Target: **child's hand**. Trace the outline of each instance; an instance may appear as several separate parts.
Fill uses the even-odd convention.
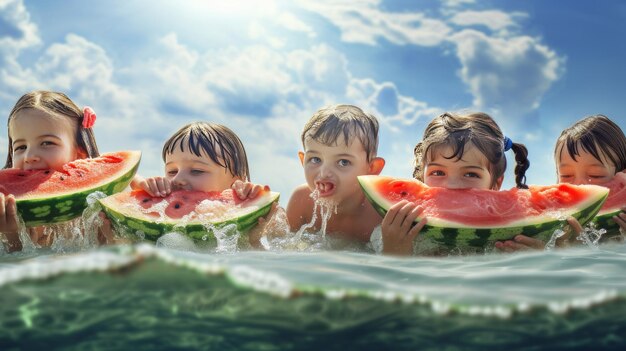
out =
[[[7,241],[7,250],[10,252],[18,250],[21,250],[21,243],[18,232],[17,211],[15,199],[13,195],[7,195],[5,198],[4,194],[0,193],[0,233],[4,234]]]
[[[423,211],[422,208],[411,202],[404,200],[393,205],[389,210],[383,219],[381,227],[382,231],[383,247],[383,253],[399,255],[411,255],[413,250],[413,241],[427,222],[425,217],[418,223],[414,225],[412,224]]]
[[[132,190],[141,189],[145,191],[152,196],[159,196],[164,197],[170,194],[172,190],[172,186],[170,180],[166,178],[157,176],[158,177],[143,178],[139,176],[135,176],[131,182],[131,186]]]
[[[626,233],[626,207],[623,207],[618,215],[613,217],[613,220],[619,225],[621,233],[624,234]]]
[[[505,252],[509,252],[532,250],[544,250],[546,243],[538,239],[532,238],[521,234],[514,237],[513,240],[509,240],[501,242],[496,242],[495,247],[500,250]],[[562,248],[569,246],[569,239],[573,232],[577,236],[581,234],[583,230],[582,226],[579,223],[574,217],[570,217],[566,219],[572,230],[565,230],[565,234],[556,240],[555,247]]]
[[[238,197],[242,200],[255,198],[260,192],[260,191],[264,189],[269,190],[269,186],[263,186],[255,184],[248,182],[244,182],[240,180],[236,180],[231,187],[236,193]]]
[[[258,220],[258,224],[249,231],[249,241],[252,247],[257,248],[262,248],[260,240],[263,236],[276,236],[285,235],[287,226],[286,225],[285,213],[282,208],[280,214],[277,213],[278,209],[278,203],[273,203],[269,212],[265,217],[260,217]],[[282,217],[283,228],[281,231],[280,224],[281,221],[276,218],[278,217]]]
[[[520,234],[515,236],[512,240],[501,241],[495,242],[495,247],[501,251],[505,252],[509,252],[533,250],[543,250],[545,247],[545,242],[534,238]]]
[[[17,212],[15,199],[13,195],[7,195],[5,198],[4,194],[0,193],[0,233],[12,233],[17,232],[18,228],[16,217]]]
[[[97,237],[99,245],[114,244],[115,242],[115,238],[114,233],[111,227],[111,223],[110,221],[103,212],[99,212],[99,216],[102,221],[102,224],[98,231]]]

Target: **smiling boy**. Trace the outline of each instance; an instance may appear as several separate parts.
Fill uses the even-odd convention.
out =
[[[306,183],[299,186],[294,190],[286,209],[290,230],[297,231],[305,224],[309,224],[314,216],[315,201],[311,195],[336,205],[336,210],[330,217],[326,226],[326,234],[362,242],[368,242],[373,229],[381,223],[382,219],[366,199],[357,180],[358,175],[379,175],[385,164],[384,159],[377,157],[378,135],[379,124],[374,116],[364,113],[360,108],[350,105],[338,105],[319,109],[305,125],[301,138],[305,150],[298,153],[304,169]],[[323,223],[318,212],[310,231],[319,232]]]

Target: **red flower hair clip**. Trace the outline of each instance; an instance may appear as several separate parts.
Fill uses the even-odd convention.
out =
[[[96,119],[96,115],[92,108],[85,106],[83,110],[83,117],[82,126],[87,129],[92,128],[95,123]]]

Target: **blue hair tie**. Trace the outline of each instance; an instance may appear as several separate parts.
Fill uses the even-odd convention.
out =
[[[509,137],[505,136],[504,139],[504,150],[505,152],[511,149],[513,145],[513,143],[511,139]]]

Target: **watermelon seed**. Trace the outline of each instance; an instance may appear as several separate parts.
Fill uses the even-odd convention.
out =
[[[406,197],[408,194],[408,192],[404,191],[403,191],[400,193],[401,197]]]
[[[144,203],[146,203],[150,201],[150,199],[146,198],[141,201]]]
[[[60,180],[64,181],[62,180],[66,179],[62,176],[60,176]]]
[[[177,205],[176,203],[174,207],[177,209],[179,209],[181,207],[180,204],[177,203]]]
[[[49,174],[50,172],[51,171],[48,170],[44,171],[44,174]]]

